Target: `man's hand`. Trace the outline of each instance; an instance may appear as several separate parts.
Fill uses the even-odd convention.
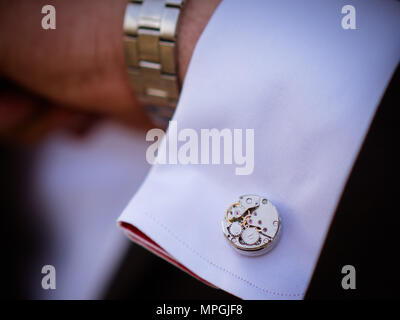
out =
[[[136,99],[128,80],[124,57],[122,34],[123,21],[127,0],[73,0],[69,1],[55,0],[49,2],[36,0],[18,0],[8,1],[2,0],[0,4],[0,77],[10,80],[30,93],[46,100],[51,104],[81,111],[128,119],[139,124],[146,120],[144,114]],[[220,0],[188,0],[183,11],[178,30],[178,55],[180,79],[183,79],[196,42]],[[46,4],[52,4],[56,9],[56,30],[44,30],[41,26],[42,13],[41,8]]]

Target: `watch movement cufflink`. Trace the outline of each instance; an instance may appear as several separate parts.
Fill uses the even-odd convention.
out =
[[[125,55],[130,81],[139,100],[145,108],[149,116],[155,123],[163,126],[168,123],[174,112],[180,93],[180,87],[178,77],[176,46],[177,27],[184,2],[183,0],[131,0],[127,6],[124,19],[124,43]]]
[[[239,253],[249,256],[258,256],[266,253],[272,249],[278,241],[282,228],[279,214],[275,206],[266,198],[255,195],[244,195],[239,197],[239,201],[229,206],[225,213],[225,217],[222,223],[223,232],[226,238]]]

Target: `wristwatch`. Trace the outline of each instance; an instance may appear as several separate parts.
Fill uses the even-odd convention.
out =
[[[179,97],[180,87],[178,76],[176,46],[177,27],[184,0],[131,0],[127,6],[124,19],[124,44],[126,63],[131,84],[138,98],[153,121],[158,125],[165,126],[173,115]]]

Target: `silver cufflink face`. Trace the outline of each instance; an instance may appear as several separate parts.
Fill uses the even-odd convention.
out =
[[[254,195],[244,195],[239,197],[239,201],[229,206],[225,213],[225,217],[222,222],[222,226],[223,232],[226,238],[239,253],[249,256],[258,256],[266,253],[272,249],[278,240],[282,229],[280,216],[276,208],[267,198]]]

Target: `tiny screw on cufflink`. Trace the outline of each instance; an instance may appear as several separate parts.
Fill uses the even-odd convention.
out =
[[[274,247],[280,236],[282,227],[280,217],[277,209],[267,198],[254,195],[244,195],[239,197],[239,201],[229,206],[225,213],[225,217],[222,222],[222,227],[224,235],[238,253],[248,256],[258,256],[266,253]]]

